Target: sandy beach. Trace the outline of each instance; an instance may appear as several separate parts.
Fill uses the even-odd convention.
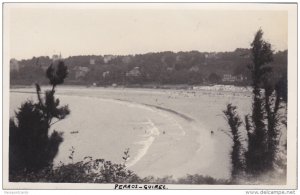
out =
[[[94,158],[103,158],[118,163],[122,163],[123,152],[128,148],[130,149],[130,158],[126,163],[127,167],[141,176],[167,176],[180,177],[189,174],[198,174],[211,176],[217,178],[230,178],[230,162],[229,153],[231,146],[231,139],[221,130],[230,130],[222,113],[228,103],[236,105],[241,117],[250,111],[251,95],[248,90],[239,90],[228,88],[196,88],[188,90],[160,89],[116,88],[102,88],[98,87],[92,88],[64,86],[57,89],[57,94],[63,104],[68,104],[72,114],[66,119],[55,124],[52,128],[64,132],[64,141],[61,145],[59,153],[55,160],[55,164],[75,162],[81,160],[86,156],[90,156]],[[26,92],[34,92],[33,88],[22,88],[18,89],[11,89],[10,98],[10,116],[14,115],[13,111],[27,98],[35,100],[35,94]],[[68,159],[72,146],[75,152],[72,160]]]

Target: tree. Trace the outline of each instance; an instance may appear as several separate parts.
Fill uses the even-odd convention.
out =
[[[241,136],[239,130],[240,125],[241,127],[242,122],[238,115],[236,111],[236,107],[231,105],[232,104],[227,104],[227,109],[223,111],[226,117],[231,130],[231,133],[230,138],[232,139],[233,143],[231,154],[231,161],[232,165],[231,176],[234,180],[242,173],[244,165],[243,166],[242,151]]]
[[[52,86],[52,91],[54,91],[55,86],[63,83],[68,74],[67,67],[64,63],[63,61],[59,60],[59,61],[52,63],[48,68],[46,72],[46,75],[49,80],[49,82],[53,87]]]
[[[53,124],[65,118],[70,112],[67,105],[59,107],[60,101],[54,97],[56,86],[63,83],[68,73],[63,61],[58,61],[57,63],[51,64],[47,70],[46,75],[49,80],[49,82],[52,86],[52,90],[46,90],[44,98],[41,95],[41,89],[38,83],[36,86],[36,92],[38,101],[36,102],[29,100],[22,104],[18,111],[15,119],[10,119],[9,138],[9,171],[10,175],[33,172],[37,172],[42,169],[52,164],[54,158],[58,152],[59,146],[63,140],[62,133],[55,130],[48,136],[50,128]]]
[[[246,129],[248,133],[248,150],[246,156],[247,172],[257,176],[269,167],[271,162],[266,158],[268,151],[268,135],[271,129],[268,129],[265,122],[265,114],[269,107],[269,101],[268,99],[271,92],[271,88],[267,82],[268,73],[270,73],[272,69],[268,64],[272,61],[273,52],[271,49],[271,44],[267,43],[262,38],[264,32],[260,29],[256,34],[254,39],[251,45],[252,58],[253,64],[249,67],[251,71],[252,75],[253,99],[251,120],[246,119],[252,124],[247,127],[253,127]],[[265,97],[263,96],[261,88],[263,86],[265,89]]]
[[[249,66],[252,76],[252,93],[253,97],[252,102],[252,113],[245,116],[245,126],[247,133],[247,150],[244,154],[245,162],[245,171],[252,176],[259,176],[268,171],[273,171],[279,144],[279,137],[280,131],[279,127],[280,117],[279,110],[281,107],[281,102],[285,100],[287,91],[285,86],[284,79],[279,80],[279,82],[275,83],[271,76],[272,68],[269,64],[273,59],[273,52],[270,44],[266,42],[262,39],[263,31],[260,29],[256,34],[251,46],[253,64]],[[234,137],[239,135],[239,128],[241,123],[234,107],[229,104],[224,112],[231,130],[231,135]],[[239,136],[232,140],[234,142],[232,154],[237,153],[235,150],[240,147]],[[232,157],[233,168],[236,167],[235,161],[239,162],[237,156],[233,159]]]
[[[214,73],[211,73],[208,78],[208,80],[212,83],[218,83],[221,79],[221,78],[218,74]]]
[[[188,84],[199,84],[203,83],[203,79],[202,75],[199,71],[197,72],[191,71],[193,72],[189,71],[188,74],[188,79],[189,77]]]

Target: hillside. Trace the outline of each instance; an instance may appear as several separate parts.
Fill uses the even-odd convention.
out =
[[[250,49],[243,49],[239,48],[232,52],[201,52],[195,51],[174,53],[169,51],[163,52],[121,56],[117,55],[106,55],[72,56],[62,59],[69,68],[69,76],[65,83],[67,84],[108,86],[113,84],[122,85],[144,85],[148,84],[155,85],[170,85],[177,84],[200,85],[222,84],[243,85],[248,85],[250,80],[250,72],[247,67],[251,64],[251,53]],[[19,60],[11,59],[10,65],[11,85],[30,85],[35,82],[48,83],[44,78],[44,72],[54,59],[61,59],[56,55],[51,58],[47,56],[35,57],[28,59]],[[269,77],[275,81],[283,77],[286,81],[287,67],[287,51],[280,51],[274,54],[274,61],[270,64],[273,68],[273,74]]]

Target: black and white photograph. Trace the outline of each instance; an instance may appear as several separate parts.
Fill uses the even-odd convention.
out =
[[[3,189],[101,189],[124,190],[207,189],[297,189],[297,3],[7,3],[3,4]]]

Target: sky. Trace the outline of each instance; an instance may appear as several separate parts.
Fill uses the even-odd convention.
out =
[[[204,9],[200,6],[191,7],[183,6],[134,7],[129,5],[125,6],[105,6],[101,4],[86,6],[46,6],[6,6],[4,10],[4,30],[9,33],[3,39],[7,39],[10,57],[18,59],[26,59],[39,56],[50,56],[61,53],[63,57],[75,55],[101,55],[110,54],[117,55],[138,54],[163,51],[187,51],[196,50],[203,52],[233,51],[237,48],[249,48],[256,32],[260,27],[264,32],[264,39],[271,43],[274,50],[284,50],[288,48],[288,18],[287,11],[255,9],[220,9],[208,8]]]

